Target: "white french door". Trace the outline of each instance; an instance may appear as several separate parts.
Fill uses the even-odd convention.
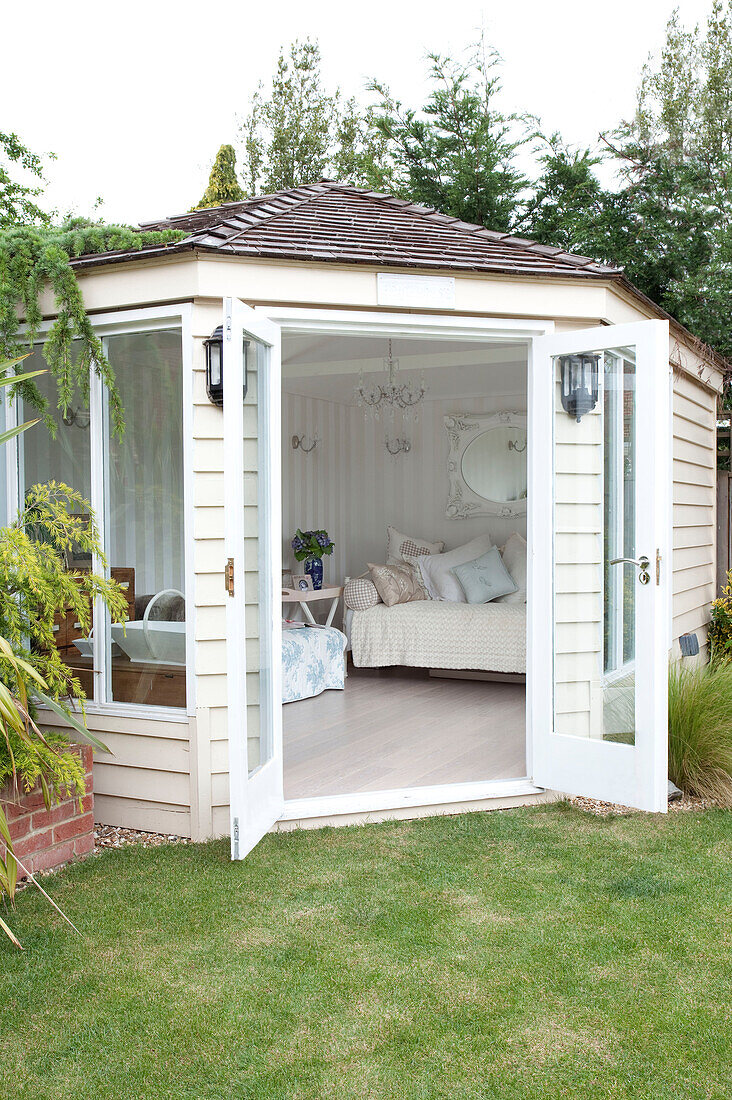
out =
[[[530,526],[528,711],[533,780],[539,786],[655,811],[667,809],[667,687],[672,563],[670,539],[671,476],[669,350],[668,322],[647,321],[533,338],[530,371],[530,453],[529,486]]]
[[[225,501],[227,705],[232,859],[242,859],[281,816],[284,808],[283,787],[281,682],[281,617],[272,610],[278,608],[281,583],[281,436],[280,328],[237,299],[227,298],[223,302],[224,483]]]

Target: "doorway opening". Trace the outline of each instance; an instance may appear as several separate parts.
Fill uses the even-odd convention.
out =
[[[283,720],[284,794],[288,800],[526,777],[526,747],[527,371],[527,343],[500,338],[288,332],[282,338]],[[320,533],[324,588],[303,555]]]

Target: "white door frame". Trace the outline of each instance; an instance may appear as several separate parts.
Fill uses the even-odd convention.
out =
[[[280,326],[283,332],[305,332],[354,335],[406,335],[416,337],[442,336],[457,340],[490,339],[527,344],[529,349],[529,368],[531,342],[534,337],[554,333],[555,325],[552,319],[529,319],[436,316],[419,314],[259,306],[254,311]],[[492,798],[510,798],[542,793],[542,788],[535,785],[532,779],[531,743],[527,710],[526,738],[527,775],[505,780],[491,780],[285,800],[282,820],[300,820],[444,805],[478,804]],[[531,638],[527,622],[527,702],[533,665]],[[527,380],[530,425],[533,405],[531,374]],[[529,548],[532,544],[533,532],[529,515],[527,537]]]
[[[232,568],[233,584],[226,597],[226,653],[231,843],[231,859],[243,859],[280,817],[284,809],[283,784],[281,678],[281,415],[280,328],[237,299],[228,297],[223,300],[223,356],[224,534],[225,554]],[[261,744],[268,744],[267,759],[250,772],[248,763],[247,660],[247,609],[245,571],[245,550],[247,535],[258,538],[258,640],[263,628],[269,630],[268,676],[259,675],[259,713],[271,717],[271,730],[260,720],[259,729]],[[243,339],[246,335],[267,348],[267,363],[248,384],[256,386],[257,434],[258,453],[256,531],[247,531],[244,491],[245,424],[243,395],[244,371]],[[262,558],[262,538],[269,547],[268,561]]]
[[[529,557],[528,620],[529,652],[534,654],[531,685],[527,676],[527,696],[534,781],[545,787],[658,812],[667,810],[667,727],[668,621],[672,594],[671,525],[672,475],[668,434],[671,430],[671,406],[669,382],[669,329],[667,321],[651,320],[573,331],[534,340],[531,369],[534,410],[529,449],[529,506],[534,518],[535,536]],[[637,553],[645,553],[651,561],[651,584],[636,587],[639,614],[636,656],[636,725],[634,746],[554,733],[554,567],[554,435],[555,405],[553,356],[635,345],[638,369],[635,375],[637,432],[636,460],[644,507],[639,518]]]

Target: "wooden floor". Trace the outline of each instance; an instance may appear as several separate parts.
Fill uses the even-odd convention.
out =
[[[526,775],[525,750],[525,691],[524,684],[431,678],[425,671],[405,669],[371,670],[350,669],[345,691],[327,691],[315,698],[284,704],[284,790],[286,799],[478,780],[519,778]]]

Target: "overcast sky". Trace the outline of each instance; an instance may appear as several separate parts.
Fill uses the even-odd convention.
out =
[[[186,210],[201,196],[215,152],[223,142],[236,142],[237,123],[260,79],[269,82],[280,45],[309,35],[320,40],[325,85],[362,98],[367,80],[376,75],[403,101],[419,105],[425,94],[425,56],[427,52],[460,53],[484,25],[487,39],[503,56],[504,110],[528,110],[540,115],[546,132],[558,130],[571,142],[585,144],[632,112],[639,73],[646,56],[663,44],[665,22],[677,5],[686,24],[705,21],[712,0],[500,0],[422,0],[418,3],[395,0],[352,3],[230,0],[127,0],[120,4],[98,0],[35,0],[3,10],[2,130],[15,130],[34,151],[54,151],[59,159],[49,166],[48,205],[89,215],[97,196],[104,198],[103,217],[132,223]]]

